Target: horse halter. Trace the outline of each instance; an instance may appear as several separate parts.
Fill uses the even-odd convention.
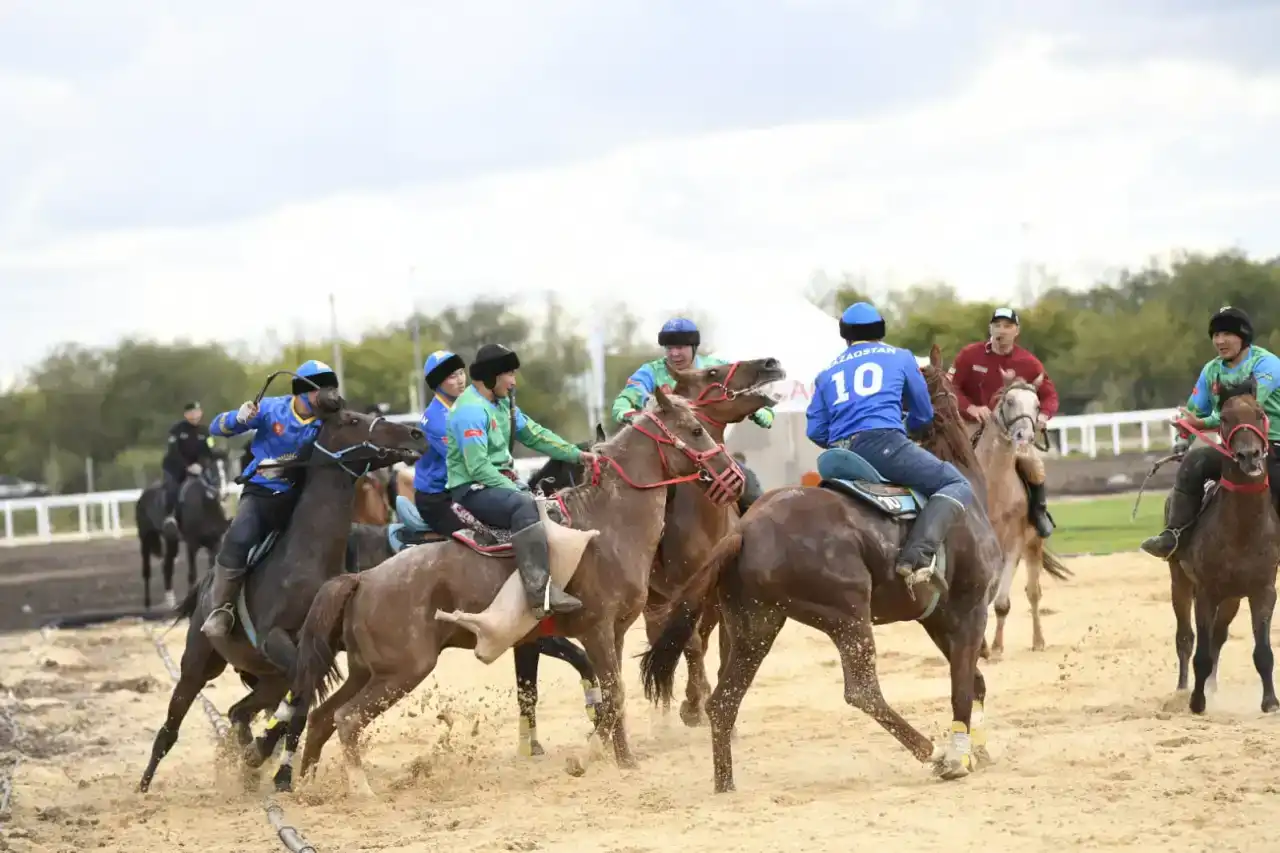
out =
[[[602,469],[601,460],[607,462],[630,487],[641,489],[650,489],[697,481],[704,485],[704,492],[713,505],[720,507],[729,505],[738,499],[744,491],[746,483],[745,474],[720,442],[707,451],[697,451],[673,433],[671,429],[651,411],[645,411],[631,422],[632,427],[659,445],[659,456],[664,474],[670,474],[662,445],[670,445],[681,451],[695,466],[695,472],[681,477],[670,477],[655,483],[641,484],[632,480],[618,462],[611,457],[597,456],[592,465],[591,485],[599,485]],[[719,473],[711,467],[710,461],[723,455],[727,464]],[[639,423],[642,417],[657,426],[662,435],[651,433]]]
[[[375,458],[384,458],[392,454],[392,450],[375,444],[371,441],[374,430],[379,422],[386,419],[382,416],[376,416],[371,421],[368,429],[369,437],[359,443],[350,446],[338,451],[331,451],[320,444],[318,438],[313,444],[314,448],[331,459],[354,479],[367,475],[373,469],[372,460],[365,463],[366,467],[363,472],[357,473],[347,466],[343,460],[346,455],[359,450],[369,450],[373,451]]]
[[[1182,419],[1175,421],[1176,427],[1200,438],[1205,444],[1234,462],[1236,458],[1230,448],[1231,443],[1237,433],[1244,431],[1253,432],[1262,441],[1264,457],[1270,452],[1271,443],[1268,438],[1269,428],[1269,417],[1263,412],[1263,423],[1261,427],[1254,424],[1245,423],[1237,424],[1224,436],[1220,427],[1215,431],[1222,440],[1221,444],[1210,440],[1210,434],[1191,426]],[[1264,475],[1261,481],[1250,483],[1233,483],[1224,478],[1219,478],[1219,484],[1228,491],[1247,493],[1261,492],[1269,489],[1269,471],[1264,463]]]
[[[746,389],[739,391],[730,389],[729,385],[741,363],[740,360],[730,363],[722,381],[710,383],[705,387],[691,403],[696,417],[705,422],[720,427],[726,427],[727,423],[722,423],[710,417],[701,411],[702,407],[735,400],[740,394],[749,393],[754,389]],[[718,390],[719,396],[712,398],[707,395]]]

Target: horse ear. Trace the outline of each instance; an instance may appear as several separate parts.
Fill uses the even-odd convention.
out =
[[[936,342],[931,347],[929,355],[929,358],[931,366],[936,369],[941,370],[943,366],[942,358],[940,349]]]
[[[671,399],[661,386],[655,387],[654,395],[660,409],[665,412],[670,412],[674,409]]]
[[[595,431],[597,443],[603,443],[607,440],[607,436],[602,424],[598,423],[597,422]]]

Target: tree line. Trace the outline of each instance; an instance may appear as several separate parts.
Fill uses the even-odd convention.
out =
[[[294,342],[269,359],[252,359],[219,344],[162,343],[129,339],[104,349],[64,343],[33,367],[23,385],[0,395],[0,472],[45,483],[58,492],[73,492],[86,488],[85,459],[93,460],[95,489],[135,488],[157,477],[166,429],[181,416],[181,403],[198,398],[208,418],[254,395],[269,372],[313,357],[331,361],[328,342]],[[1029,306],[1019,306],[1023,343],[1040,357],[1059,389],[1063,414],[1173,406],[1185,401],[1200,367],[1213,355],[1207,339],[1207,318],[1224,303],[1243,308],[1255,320],[1258,344],[1280,353],[1280,329],[1266,312],[1280,301],[1280,258],[1256,261],[1237,251],[1187,255],[1168,265],[1151,264],[1085,290],[1051,288]],[[484,299],[434,315],[406,318],[343,343],[344,395],[354,407],[386,402],[396,412],[408,411],[422,361],[415,358],[413,330],[417,324],[421,355],[446,347],[470,360],[481,343],[498,340],[518,350],[523,364],[519,403],[534,418],[573,441],[587,438],[582,377],[589,369],[585,335],[565,321],[552,297],[537,321],[504,302]],[[933,282],[871,296],[888,320],[890,342],[923,354],[936,341],[949,361],[963,344],[982,339],[995,303],[966,301],[947,284]],[[607,394],[615,394],[638,364],[657,356],[656,335],[620,305],[610,316],[606,337]],[[869,293],[855,277],[843,276],[820,300],[834,315]],[[713,316],[693,318],[714,328]],[[761,341],[761,356],[767,355],[768,341]]]

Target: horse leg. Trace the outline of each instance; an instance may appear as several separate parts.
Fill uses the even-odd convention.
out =
[[[853,616],[847,621],[826,632],[835,644],[841,659],[845,685],[844,701],[868,715],[887,731],[921,762],[929,761],[934,752],[932,742],[913,727],[888,705],[881,691],[876,670],[876,655],[874,635],[868,614],[864,612]]]
[[[593,737],[598,737],[601,742],[611,740],[614,747],[615,759],[619,767],[632,768],[638,765],[626,739],[622,720],[625,697],[625,692],[620,674],[619,651],[620,639],[612,622],[601,620],[590,632],[581,638],[592,665],[599,675],[601,696],[597,709],[596,727]],[[585,763],[581,763],[572,770],[577,775],[585,771]]]
[[[1206,694],[1211,695],[1216,694],[1217,684],[1217,676],[1221,651],[1229,636],[1229,627],[1237,614],[1241,603],[1241,598],[1227,598],[1219,604],[1215,618],[1213,632],[1213,666],[1205,686]]]
[[[1027,577],[1025,591],[1031,613],[1033,634],[1032,643],[1032,651],[1045,651],[1045,643],[1041,624],[1040,603],[1042,596],[1041,578],[1043,570],[1043,540],[1037,535],[1031,537],[1023,553],[1023,563],[1025,564]]]
[[[165,722],[155,736],[151,757],[139,783],[139,790],[142,794],[147,792],[160,762],[177,740],[181,724],[195,699],[207,683],[218,677],[226,667],[226,661],[214,651],[211,645],[198,630],[189,630],[187,642],[180,665],[180,677],[172,692]]]
[[[596,708],[600,700],[600,691],[595,672],[584,650],[567,637],[550,636],[539,639],[539,649],[541,654],[567,662],[577,671],[584,694],[584,704],[587,718],[593,725],[597,717]]]
[[[972,766],[971,745],[971,731],[978,678],[977,662],[979,650],[987,622],[987,607],[980,593],[975,593],[969,601],[950,601],[948,605],[951,626],[950,635],[950,654],[951,698],[953,718],[949,743],[934,754],[934,773],[945,780],[957,779],[968,775]]]
[[[289,703],[289,707],[292,715],[288,721],[288,729],[285,741],[285,745],[279,768],[273,778],[273,784],[276,792],[287,792],[292,791],[292,768],[293,758],[297,751],[302,734],[307,722],[307,703],[303,700]]]
[[[335,716],[336,727],[342,745],[350,794],[358,797],[371,798],[375,796],[368,781],[359,752],[359,738],[364,729],[378,716],[390,708],[431,673],[437,661],[438,650],[428,647],[427,653],[416,668],[407,673],[374,674],[351,701],[339,708]]]
[[[1192,613],[1194,601],[1194,586],[1175,558],[1169,561],[1171,579],[1171,602],[1175,618],[1175,647],[1178,660],[1178,672],[1177,691],[1186,691],[1188,687],[1188,667],[1192,654],[1195,637],[1192,626]]]
[[[287,692],[265,726],[263,734],[254,739],[252,746],[245,750],[244,759],[250,767],[260,767],[272,754],[289,727],[285,725],[293,720],[298,704],[294,700],[291,692]]]
[[[172,608],[176,606],[176,599],[173,589],[173,574],[179,546],[178,540],[165,537],[163,540],[164,544],[164,554],[162,562],[162,569],[165,599],[168,607]]]
[[[1202,588],[1196,596],[1194,603],[1195,623],[1195,648],[1193,662],[1195,682],[1190,701],[1190,710],[1196,714],[1204,713],[1206,706],[1205,685],[1213,669],[1212,633],[1217,609],[1217,601],[1212,601]]]
[[[719,678],[706,706],[712,738],[714,790],[717,794],[735,791],[732,762],[732,737],[741,703],[786,621],[785,613],[781,610],[764,604],[747,605],[722,593],[720,597],[720,631],[728,650],[722,659]]]
[[[1270,633],[1271,621],[1277,597],[1274,581],[1268,581],[1263,587],[1249,596],[1249,602],[1254,642],[1253,662],[1262,682],[1263,694],[1261,705],[1262,712],[1267,713],[1273,712],[1280,708],[1280,703],[1277,699],[1273,682],[1274,657],[1270,642]]]
[[[144,609],[150,610],[151,606],[150,590],[151,570],[151,547],[152,543],[151,538],[152,534],[148,533],[140,537],[142,562],[142,576],[144,591]]]
[[[335,717],[336,712],[354,698],[366,686],[372,674],[349,654],[348,659],[348,676],[338,689],[311,712],[306,722],[307,735],[299,768],[299,775],[305,777],[314,771],[323,747],[336,728]]]
[[[536,724],[536,709],[538,698],[537,680],[539,659],[541,654],[538,640],[513,647],[513,656],[515,667],[517,699],[519,718],[517,754],[523,757],[543,756],[545,752],[537,739]]]
[[[684,653],[687,669],[686,699],[679,711],[682,721],[689,727],[701,726],[705,703],[711,689],[705,666],[705,656],[709,644],[710,634],[715,625],[713,609],[714,603],[709,603],[704,609],[697,624],[696,635],[685,648]]]
[[[197,571],[196,564],[198,552],[200,548],[199,541],[189,538],[186,542],[186,549],[188,568],[188,589],[194,586],[197,580]]]
[[[993,662],[1001,659],[1004,652],[1004,631],[1006,620],[1011,609],[1011,591],[1019,560],[1021,555],[1015,552],[1006,556],[1001,572],[998,588],[995,599],[994,608],[996,615],[996,627],[993,641],[989,650],[989,655]]]
[[[985,724],[985,708],[986,688],[985,679],[975,662],[974,669],[973,702],[971,714],[970,736],[974,769],[978,769],[996,762],[986,749],[987,735]],[[936,612],[921,623],[927,633],[950,664],[951,658],[951,636],[947,632],[946,617]]]

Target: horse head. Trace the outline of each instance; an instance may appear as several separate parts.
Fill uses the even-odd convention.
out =
[[[1269,419],[1256,398],[1257,388],[1255,378],[1251,378],[1240,384],[1222,387],[1218,395],[1221,418],[1220,430],[1226,450],[1246,477],[1255,478],[1265,475],[1269,443],[1268,439]]]
[[[315,462],[333,461],[355,477],[402,462],[414,462],[427,451],[428,447],[424,433],[415,425],[397,423],[382,416],[362,413],[346,408],[343,399],[332,389],[325,389],[317,397],[316,414],[323,424],[314,443],[313,457]]]
[[[704,420],[720,425],[740,422],[759,409],[779,401],[769,386],[786,378],[786,372],[776,358],[761,358],[693,370],[673,371],[675,381],[674,393],[689,400]]]
[[[1035,437],[1040,407],[1039,397],[1036,387],[1012,374],[1005,374],[1003,386],[992,401],[993,420],[1018,450],[1032,445]]]
[[[622,451],[615,463],[617,467],[643,443],[656,445],[658,461],[665,476],[677,481],[697,481],[713,504],[720,506],[731,504],[740,497],[745,487],[745,474],[723,446],[703,426],[698,412],[690,401],[657,388],[645,410],[634,418],[610,443],[615,446],[621,445]],[[679,453],[667,453],[666,447],[674,448]]]

